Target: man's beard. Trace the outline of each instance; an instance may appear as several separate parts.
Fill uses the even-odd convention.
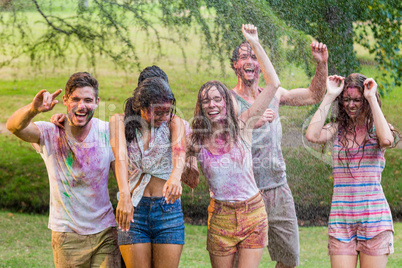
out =
[[[238,77],[239,75],[241,79],[244,84],[249,87],[253,85],[256,80],[256,78],[250,79],[246,79],[242,74],[243,73],[238,74]]]

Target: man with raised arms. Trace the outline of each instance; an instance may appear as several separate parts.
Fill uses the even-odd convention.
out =
[[[48,228],[52,230],[52,244],[55,267],[120,267],[121,259],[117,243],[117,233],[115,219],[109,197],[107,185],[110,167],[114,167],[114,159],[109,140],[109,128],[108,123],[92,117],[99,103],[97,80],[88,73],[80,72],[72,75],[66,85],[63,103],[67,108],[67,119],[64,123],[64,128],[60,128],[50,122],[30,122],[37,114],[50,111],[58,102],[56,98],[62,90],[58,90],[52,94],[44,90],[38,92],[31,103],[16,111],[7,121],[7,129],[21,139],[32,144],[45,161],[50,183],[50,211]]]
[[[279,87],[265,114],[259,119],[253,132],[253,140],[252,149],[254,174],[258,187],[262,191],[268,217],[269,226],[268,235],[268,249],[272,260],[277,262],[276,267],[293,267],[298,266],[299,258],[299,240],[297,220],[293,198],[286,177],[286,169],[281,150],[282,129],[278,111],[280,105],[301,106],[315,104],[321,100],[325,92],[328,72],[327,62],[328,56],[326,45],[321,43],[313,42],[311,46],[312,54],[317,63],[316,72],[309,87],[289,90]],[[231,60],[231,66],[238,78],[238,82],[232,91],[239,114],[250,107],[262,90],[259,85],[260,66],[254,53],[247,42],[242,42],[233,52]]]

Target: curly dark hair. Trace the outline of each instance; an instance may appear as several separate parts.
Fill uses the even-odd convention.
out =
[[[141,117],[141,110],[150,108],[153,105],[163,104],[168,102],[172,104],[169,123],[175,115],[176,111],[175,107],[176,101],[173,93],[170,88],[168,83],[161,78],[157,77],[152,77],[146,79],[142,81],[134,91],[133,96],[127,99],[125,103],[124,119],[125,127],[125,134],[127,142],[136,141],[136,130],[141,131],[142,123],[143,121]]]
[[[203,145],[205,141],[213,135],[212,128],[212,124],[206,116],[203,111],[201,102],[212,88],[216,88],[225,100],[226,106],[226,113],[227,115],[223,122],[224,128],[224,136],[227,142],[233,141],[237,144],[240,131],[237,116],[235,113],[234,106],[231,96],[231,94],[227,88],[224,84],[218,81],[209,81],[202,85],[198,93],[195,111],[194,112],[194,118],[192,122],[192,127],[193,131],[191,137],[191,146],[189,146],[189,152],[192,156],[194,153],[194,147],[198,147],[199,145]]]
[[[169,83],[167,74],[160,68],[158,66],[154,65],[153,66],[149,66],[143,69],[140,74],[138,80],[138,85],[143,81],[148,78],[154,77],[158,77],[163,79],[164,80],[168,83]]]
[[[348,147],[349,140],[358,144],[356,138],[356,131],[357,121],[349,117],[343,105],[343,93],[350,88],[357,88],[362,95],[362,106],[358,112],[357,110],[357,116],[362,115],[364,116],[364,124],[369,137],[373,136],[375,131],[373,115],[369,104],[367,100],[364,96],[364,81],[368,78],[362,74],[356,73],[351,74],[345,79],[343,91],[335,100],[336,104],[337,111],[333,120],[334,122],[338,124],[339,133],[338,134],[338,139],[341,145],[341,149],[340,151],[344,150],[346,155],[347,159],[351,159],[353,156]],[[363,153],[358,165],[360,168],[360,163],[364,155],[364,149],[367,142],[367,135],[366,135],[361,146]],[[376,91],[376,98],[379,105],[381,107],[380,95]],[[392,129],[394,136],[399,136],[396,130]],[[349,161],[346,161],[346,165],[350,174]],[[351,140],[347,138],[347,134],[352,135],[353,139]],[[338,153],[338,158],[342,164],[342,161]],[[356,155],[360,150],[360,146],[359,149]]]

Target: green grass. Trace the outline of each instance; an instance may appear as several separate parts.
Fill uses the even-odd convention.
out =
[[[51,232],[47,227],[48,216],[16,213],[2,211],[0,214],[0,228],[2,231],[0,238],[0,267],[5,267],[16,268],[23,267],[38,268],[53,267],[53,259],[51,245]],[[327,227],[300,227],[300,267],[330,267],[329,257],[327,255]],[[210,267],[209,255],[206,249],[206,240],[207,226],[186,225],[186,238],[180,263],[180,267]],[[395,223],[395,230],[394,243],[395,253],[390,256],[387,267],[401,267],[402,263],[402,223]],[[268,252],[265,250],[259,267],[274,267],[274,263],[270,259]]]

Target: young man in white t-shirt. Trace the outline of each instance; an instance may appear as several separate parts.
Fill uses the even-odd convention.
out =
[[[38,92],[31,103],[17,110],[7,121],[7,129],[21,139],[32,144],[45,161],[50,183],[50,211],[48,227],[52,230],[52,244],[54,259],[56,267],[120,267],[121,257],[118,249],[116,223],[109,197],[107,185],[110,167],[114,168],[114,159],[109,140],[109,128],[108,123],[92,117],[99,103],[97,80],[88,73],[80,72],[72,75],[66,85],[63,103],[67,108],[67,118],[62,129],[49,122],[30,122],[39,113],[50,111],[58,102],[56,98],[62,90],[58,90],[52,94],[44,90]]]

